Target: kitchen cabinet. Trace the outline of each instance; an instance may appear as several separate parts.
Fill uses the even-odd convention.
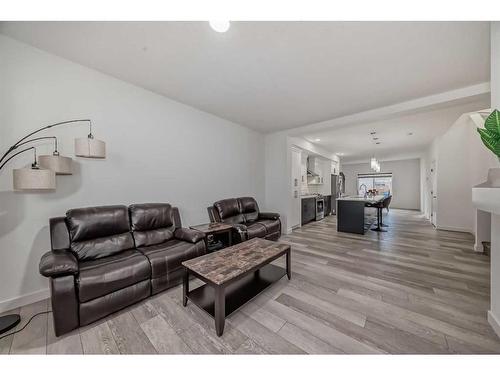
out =
[[[303,190],[307,189],[308,182],[307,177],[307,154],[304,152],[302,152],[301,155],[301,189]]]
[[[336,161],[332,161],[331,164],[331,174],[336,175],[340,174],[339,173],[339,163]]]
[[[326,195],[324,196],[325,208],[324,215],[326,216],[331,214],[332,210],[332,202],[331,195]]]
[[[316,199],[313,197],[309,198],[302,198],[301,209],[301,224],[303,225],[311,221],[315,220],[316,216]]]

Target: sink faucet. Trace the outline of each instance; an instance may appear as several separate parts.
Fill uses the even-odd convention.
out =
[[[367,198],[367,190],[368,190],[366,185],[365,184],[361,184],[359,187],[359,189],[360,191],[363,186],[364,188],[364,198]]]

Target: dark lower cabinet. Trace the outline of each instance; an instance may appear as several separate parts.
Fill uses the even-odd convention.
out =
[[[324,216],[327,216],[331,214],[332,212],[332,204],[331,195],[326,195],[328,196],[324,196],[325,207]]]
[[[312,198],[304,198],[301,200],[302,204],[301,213],[301,224],[303,225],[311,221],[315,220],[316,214],[316,200],[313,196]]]

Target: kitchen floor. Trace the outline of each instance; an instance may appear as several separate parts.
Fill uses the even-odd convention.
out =
[[[282,279],[228,318],[224,335],[220,338],[215,335],[213,319],[190,303],[185,309],[181,304],[181,288],[177,287],[142,302],[100,321],[59,338],[54,337],[51,316],[39,316],[23,331],[0,341],[0,353],[231,353],[244,354],[283,353],[500,353],[500,341],[487,323],[486,314],[489,307],[489,257],[472,252],[473,236],[464,233],[437,231],[415,211],[392,210],[383,220],[390,226],[387,233],[367,232],[365,236],[336,232],[336,216],[329,216],[318,222],[311,222],[280,239],[292,245],[292,280]],[[24,323],[32,314],[50,307],[46,300],[19,309]]]

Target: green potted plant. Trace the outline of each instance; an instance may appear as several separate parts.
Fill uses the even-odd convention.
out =
[[[479,134],[483,143],[490,151],[494,153],[496,157],[500,160],[500,112],[495,109],[486,119],[484,124],[484,128],[476,128]],[[500,187],[500,168],[490,168],[488,175],[488,180],[493,187]]]
[[[484,128],[476,128],[479,134],[484,145],[491,151],[500,159],[500,112],[495,109],[485,120]]]

